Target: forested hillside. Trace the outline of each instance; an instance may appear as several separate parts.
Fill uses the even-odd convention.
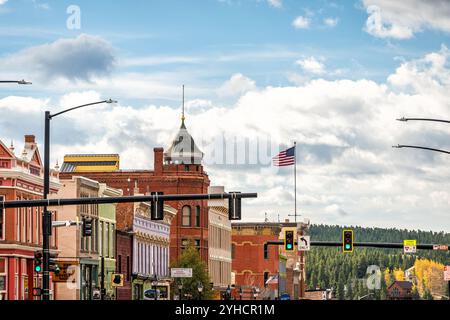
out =
[[[448,295],[447,285],[443,280],[443,265],[450,265],[450,257],[449,252],[424,250],[418,250],[416,255],[404,255],[402,249],[355,248],[354,254],[343,254],[340,248],[333,248],[313,247],[307,255],[306,283],[310,289],[317,288],[333,288],[333,291],[338,299],[358,299],[370,293],[376,299],[386,299],[386,288],[395,280],[405,280],[404,271],[414,266],[413,291],[417,298],[429,299],[443,295]],[[401,243],[405,239],[416,239],[418,243],[441,244],[450,244],[450,234],[424,231],[413,231],[394,229],[348,227],[354,230],[354,242],[395,242]],[[313,241],[341,241],[343,226],[311,225],[309,232]],[[370,290],[367,285],[367,281],[370,275],[367,268],[374,265],[380,267],[380,289]]]

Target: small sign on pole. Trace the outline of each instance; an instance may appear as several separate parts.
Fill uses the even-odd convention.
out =
[[[445,266],[444,269],[444,281],[450,281],[450,266]]]
[[[298,236],[298,250],[301,251],[309,251],[310,249],[310,236]]]
[[[405,254],[412,253],[416,253],[417,247],[417,245],[416,240],[404,240],[404,252]]]
[[[174,278],[192,278],[192,268],[171,268],[171,277]]]
[[[433,250],[446,251],[448,251],[448,245],[442,244],[436,244],[438,245],[433,245]]]

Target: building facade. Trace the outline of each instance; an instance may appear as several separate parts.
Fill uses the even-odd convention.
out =
[[[42,208],[34,207],[32,208],[23,208],[0,210],[0,299],[11,300],[28,300],[39,299],[32,296],[32,287],[41,287],[43,275],[34,273],[34,252],[42,250]],[[34,135],[26,135],[24,148],[20,156],[15,155],[13,145],[9,148],[0,140],[0,200],[31,200],[42,199],[43,189],[43,167],[36,141]],[[57,171],[50,170],[50,194],[56,193],[60,187]],[[55,229],[50,239],[51,253],[56,254],[56,245],[59,234]],[[52,299],[54,294],[53,282],[50,282],[50,292]],[[53,213],[53,219],[57,217],[57,213]]]
[[[209,211],[209,230],[208,234],[209,250],[209,263],[208,268],[210,277],[213,284],[213,289],[224,292],[231,284],[232,259],[231,258],[231,223],[228,216],[228,200],[224,199],[208,201]],[[212,194],[215,193],[225,193],[224,187],[213,187],[209,187],[208,192]]]
[[[198,148],[187,130],[183,118],[181,126],[166,153],[163,148],[154,148],[154,170],[120,170],[111,169],[95,170],[95,164],[88,170],[81,169],[86,164],[81,160],[86,156],[80,155],[78,159],[72,154],[71,161],[62,165],[60,176],[65,179],[81,174],[86,177],[106,184],[111,187],[123,190],[124,195],[132,195],[136,193],[149,195],[153,192],[161,192],[165,194],[207,194],[210,183],[208,175],[204,172],[202,162],[203,154]],[[208,247],[208,200],[188,200],[186,201],[172,201],[165,203],[175,209],[178,213],[171,224],[170,233],[170,262],[178,259],[186,243],[185,239],[190,239],[196,244],[203,260],[207,263],[209,258]],[[122,231],[130,231],[133,226],[133,207],[128,204],[118,204],[117,228]],[[95,161],[95,155],[91,155],[91,163]]]
[[[92,236],[83,236],[83,229],[81,225],[74,227],[66,227],[59,238],[59,246],[60,254],[59,263],[64,266],[64,270],[70,270],[70,278],[55,277],[56,285],[56,299],[61,300],[94,300],[94,292],[101,290],[101,269],[105,268],[105,288],[110,298],[114,296],[107,276],[115,271],[115,254],[116,250],[115,237],[115,205],[86,204],[74,206],[64,206],[59,209],[59,220],[82,221],[86,218],[92,218]],[[75,176],[70,179],[61,180],[62,186],[57,194],[57,198],[82,198],[110,196],[121,196],[121,191],[109,187],[96,181],[80,176]],[[100,262],[105,262],[104,267]]]
[[[158,221],[153,221],[150,217],[150,203],[134,203],[133,240],[132,289],[132,294],[133,300],[141,300],[145,298],[145,293],[148,289],[152,289],[153,281],[158,281],[159,299],[169,299],[169,282],[170,272],[169,268],[170,246],[170,225],[177,212],[175,209],[167,205],[164,206],[164,220]]]

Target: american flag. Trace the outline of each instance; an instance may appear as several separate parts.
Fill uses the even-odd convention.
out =
[[[276,166],[280,167],[294,165],[295,163],[295,146],[279,153],[278,155],[273,158],[273,165]]]
[[[267,280],[265,284],[278,284],[278,275],[274,275],[272,276]]]

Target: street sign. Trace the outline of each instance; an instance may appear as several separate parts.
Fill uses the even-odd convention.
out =
[[[310,249],[310,236],[299,236],[298,239],[298,250],[301,251],[309,251]]]
[[[444,281],[450,281],[450,266],[445,266],[444,269]]]
[[[448,251],[448,245],[439,244],[437,245],[433,245],[433,250]]]
[[[72,277],[70,276],[74,276],[77,268],[78,262],[76,261],[65,261],[63,262],[58,262],[59,269],[59,273],[53,273],[52,277],[52,281],[55,282],[66,282]]]
[[[171,268],[171,277],[174,278],[192,278],[192,268]]]
[[[410,253],[416,253],[417,245],[417,244],[416,240],[404,240],[404,252],[405,254]]]

